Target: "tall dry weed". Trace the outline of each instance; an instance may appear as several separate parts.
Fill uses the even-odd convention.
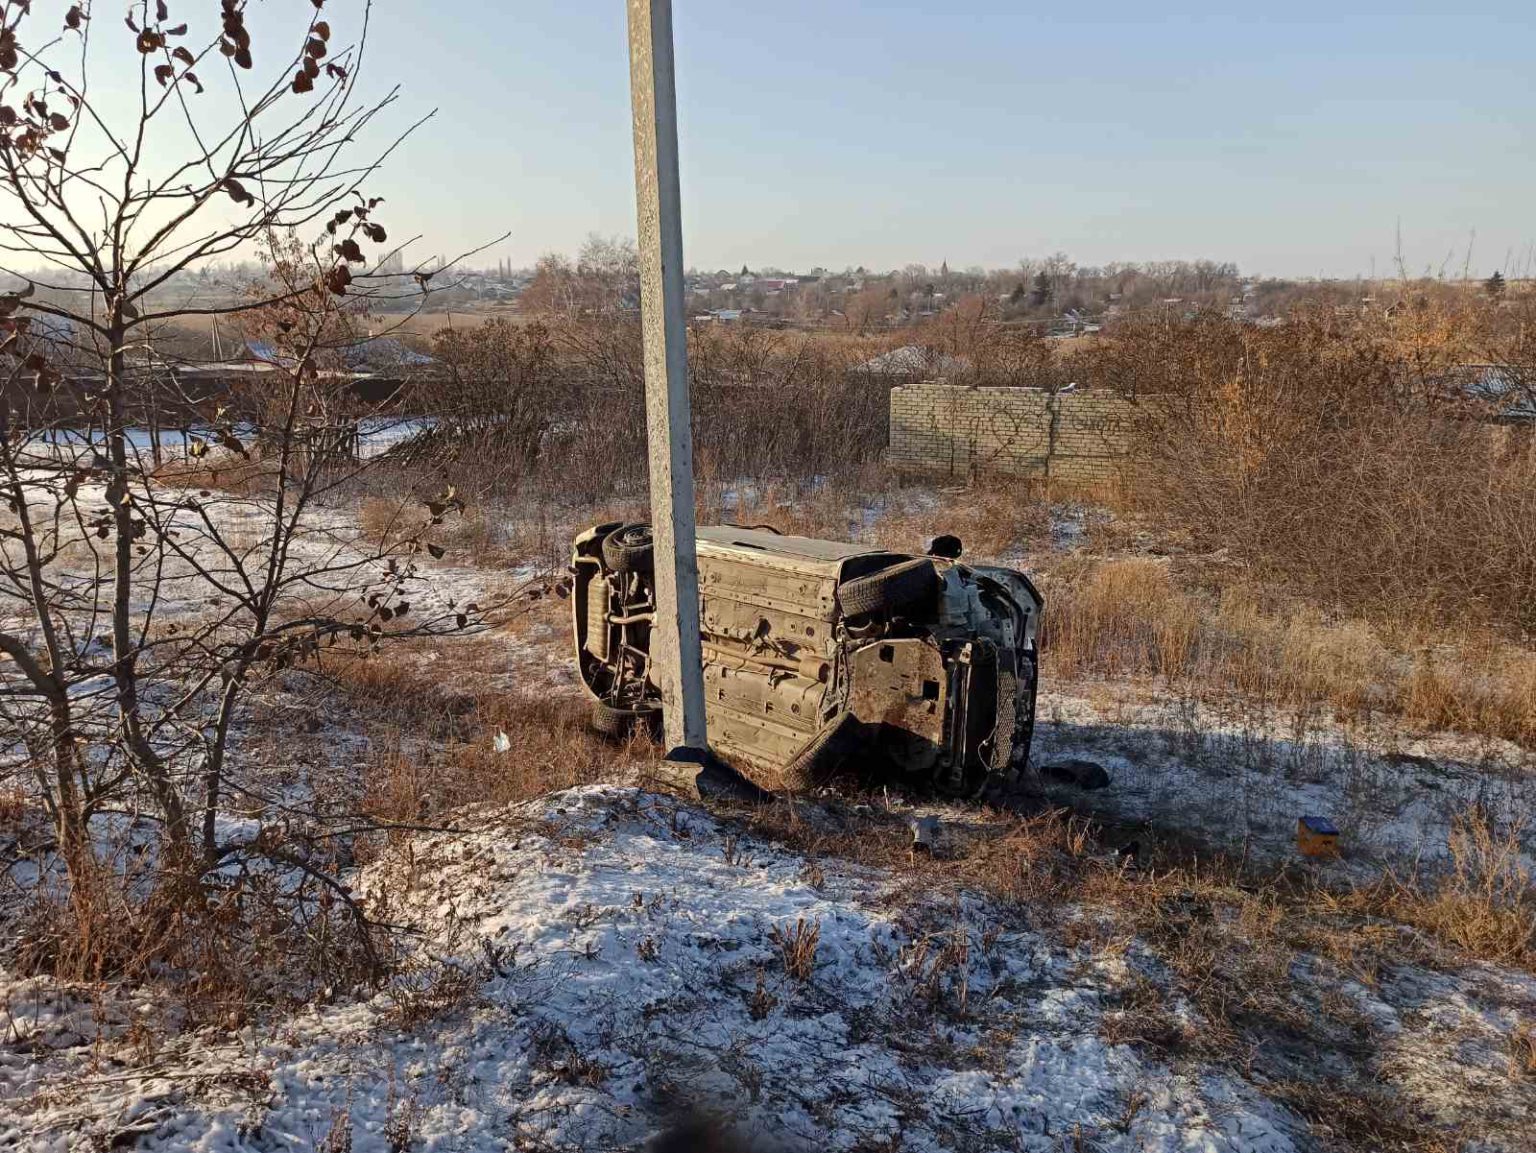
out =
[[[1400,690],[1403,713],[1408,719],[1425,727],[1483,733],[1527,744],[1536,743],[1536,652],[1522,651],[1509,646],[1473,645],[1456,648],[1443,646],[1438,652],[1427,649],[1419,654]]]
[[[226,492],[243,496],[269,495],[275,492],[279,469],[275,462],[257,457],[249,459],[222,452],[214,460],[178,458],[171,459],[154,470],[155,481],[168,487]]]
[[[1278,328],[1258,329],[1209,314],[1176,323],[1144,317],[1127,322],[1087,356],[1092,378],[1138,396],[1131,494],[1137,509],[1211,548],[1224,547],[1260,574],[1324,603],[1400,620],[1431,614],[1519,630],[1536,629],[1536,532],[1536,437],[1527,429],[1492,426],[1456,382],[1455,371],[1476,349],[1495,320],[1459,304],[1442,316],[1427,302],[1389,314],[1300,310]]]
[[[1048,586],[1049,611],[1044,618],[1043,648],[1052,669],[1059,675],[1181,675],[1188,671],[1200,630],[1200,615],[1194,602],[1174,585],[1167,562],[1146,558],[1130,558],[1103,563],[1075,562],[1063,565]]]
[[[637,763],[659,755],[650,743],[638,737],[621,753],[591,730],[586,701],[572,695],[534,695],[468,686],[445,691],[431,669],[403,660],[372,659],[343,666],[333,672],[333,686],[359,715],[371,741],[363,807],[370,816],[389,825],[416,825],[460,806],[480,803],[499,804],[532,798],[551,791],[614,778],[615,761]]]
[[[1536,655],[1517,643],[1468,628],[1442,636],[1432,631],[1382,630],[1361,619],[1336,619],[1310,604],[1247,584],[1232,584],[1209,596],[1186,588],[1167,560],[1140,557],[1105,559],[1073,556],[1057,566],[1041,581],[1047,601],[1042,646],[1046,677],[1056,679],[1151,676],[1197,695],[1235,696],[1286,708],[1302,715],[1326,713],[1340,720],[1355,720],[1377,713],[1395,715],[1423,729],[1459,731],[1536,746]],[[1417,641],[1417,657],[1402,648]]]
[[[1428,876],[1388,877],[1359,891],[1355,905],[1361,910],[1383,915],[1418,928],[1480,960],[1528,967],[1536,963],[1536,889],[1530,869],[1525,862],[1521,826],[1498,827],[1485,813],[1473,810],[1457,817],[1450,838],[1451,869]]]

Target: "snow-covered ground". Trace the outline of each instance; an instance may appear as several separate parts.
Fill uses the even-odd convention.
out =
[[[86,1143],[151,1150],[311,1150],[348,1125],[352,1150],[631,1149],[686,1114],[710,1114],[760,1149],[1294,1150],[1317,1147],[1306,1123],[1236,1071],[1183,1060],[1170,1064],[1103,1036],[1118,993],[1145,963],[1135,942],[1113,951],[1066,946],[1025,927],[1019,913],[961,889],[918,890],[894,873],[813,859],[747,835],[696,806],[634,788],[590,787],[502,810],[469,813],[473,833],[424,835],[363,871],[357,889],[418,941],[413,968],[372,999],[320,1005],[261,1027],[168,1038],[145,1057],[141,1030],[156,1006],[127,990],[73,990],[46,980],[8,981],[0,1012],[0,1147],[64,1153]],[[1374,988],[1356,983],[1348,991],[1383,1038],[1379,1076],[1415,1108],[1454,1126],[1478,1096],[1507,1092],[1479,1149],[1517,1149],[1500,1134],[1532,1113],[1533,1089],[1508,1075],[1505,1053],[1510,1032],[1536,1008],[1536,980],[1487,968],[1451,975],[1403,965]],[[791,976],[784,954],[796,936],[817,932],[806,970]],[[1203,1024],[1188,1005],[1172,1005],[1193,1031]]]
[[[401,444],[436,426],[436,419],[427,417],[374,416],[357,420],[357,453],[359,459],[368,460],[382,455]],[[98,429],[78,427],[49,429],[26,440],[25,452],[34,459],[71,462],[89,459],[93,454],[105,456],[106,442]],[[189,458],[188,446],[195,440],[212,442],[217,439],[217,430],[204,426],[162,430],[157,437],[162,461]],[[133,427],[126,430],[125,440],[128,453],[147,464],[155,450],[156,436],[146,427]],[[247,439],[252,435],[251,425],[237,423],[230,427],[236,436]]]
[[[1071,942],[1028,909],[987,898],[958,865],[945,879],[806,854],[753,834],[703,806],[644,791],[616,757],[615,784],[560,793],[519,806],[453,813],[460,834],[416,832],[346,879],[395,930],[406,963],[376,996],[334,998],[238,1027],[184,1032],[152,986],[72,985],[0,969],[0,1150],[312,1151],[632,1148],[689,1114],[717,1116],[755,1149],[1306,1150],[1330,1147],[1313,1118],[1255,1065],[1116,1041],[1128,991],[1150,981],[1168,991],[1167,1015],[1191,1036],[1211,1024],[1176,993],[1154,948],[1130,934]],[[1041,697],[1034,764],[1089,757],[1110,771],[1112,787],[1093,793],[1045,783],[1048,798],[1128,827],[1149,826],[1270,862],[1291,858],[1298,815],[1328,815],[1343,829],[1342,879],[1375,877],[1383,866],[1443,858],[1454,819],[1474,807],[1507,829],[1533,810],[1536,776],[1528,749],[1443,735],[1359,730],[1159,697],[1144,686],[1047,685]],[[1358,978],[1317,977],[1318,997],[1357,1024],[1368,1078],[1446,1140],[1465,1129],[1467,1151],[1522,1151],[1536,1123],[1536,1075],[1518,1075],[1520,1044],[1536,1022],[1536,982],[1528,973],[1417,961]],[[281,680],[265,688],[260,723],[244,713],[232,746],[254,785],[285,806],[361,791],[374,737],[343,709],[292,694]],[[531,694],[574,692],[563,604],[543,602],[516,625],[482,634],[470,671],[446,647],[409,650],[424,686]],[[522,576],[459,564],[422,558],[413,601],[446,612]],[[314,514],[310,563],[358,548],[355,516],[334,508]],[[173,572],[156,611],[169,621],[207,611],[194,581]],[[939,813],[953,836],[969,836],[966,809],[915,801],[902,811]],[[1064,549],[1082,536],[1083,516],[1068,509],[1053,529]],[[270,815],[248,796],[237,819],[256,830]],[[394,734],[395,738],[432,766],[426,734]],[[37,877],[18,840],[12,880]],[[785,958],[798,940],[811,963],[799,977]]]
[[[134,629],[184,627],[200,618],[225,616],[248,580],[261,580],[276,524],[276,499],[268,494],[233,494],[217,489],[179,489],[163,484],[156,486],[158,528],[170,544],[134,573]],[[284,532],[286,574],[292,584],[282,607],[295,611],[307,602],[327,606],[358,601],[359,593],[393,585],[416,605],[415,619],[450,616],[452,610],[528,579],[534,568],[495,573],[463,563],[450,551],[444,559],[419,551],[402,556],[361,524],[355,504],[314,500],[291,533]],[[65,496],[66,478],[55,470],[39,469],[28,475],[34,522],[53,525],[55,507],[61,510],[57,556],[48,568],[48,578],[77,587],[83,600],[68,614],[80,620],[92,636],[105,632],[104,612],[90,610],[110,599],[110,567],[101,564],[109,548],[75,523],[110,508],[104,483],[91,480],[69,482],[73,496]],[[36,628],[24,600],[17,598],[0,607],[0,626],[29,640]],[[425,519],[424,500],[401,509],[396,530],[413,529]],[[238,459],[219,449],[206,459],[227,466]],[[385,439],[398,427],[420,427],[395,421],[373,433]],[[94,593],[97,581],[106,581],[107,592]],[[86,441],[71,442],[88,450]]]
[[[1041,695],[1032,762],[1037,768],[1070,758],[1088,758],[1108,770],[1112,786],[1090,793],[1043,779],[1047,794],[1065,804],[1121,823],[1154,825],[1270,865],[1295,856],[1297,820],[1303,816],[1325,816],[1340,829],[1342,856],[1335,870],[1360,880],[1379,875],[1382,868],[1439,867],[1447,863],[1456,822],[1473,816],[1521,843],[1526,870],[1536,874],[1536,754],[1510,742],[1445,733],[1408,734],[1390,724],[1347,729],[1321,717],[1299,727],[1295,718],[1249,707],[1234,709],[1115,687],[1081,685],[1046,688]]]

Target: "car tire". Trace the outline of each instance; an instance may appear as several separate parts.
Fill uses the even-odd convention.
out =
[[[786,787],[792,791],[805,791],[824,784],[846,758],[851,749],[857,721],[850,713],[844,712],[818,732],[782,771]]]
[[[642,523],[622,525],[603,538],[601,549],[604,562],[609,570],[616,573],[635,573],[650,574],[654,569],[654,544],[651,525]]]
[[[654,705],[643,705],[637,708],[617,707],[602,701],[594,701],[591,708],[590,721],[592,728],[602,736],[617,740],[625,739],[637,731],[654,732],[660,721],[661,711]]]
[[[938,592],[939,578],[932,561],[925,558],[918,558],[896,564],[868,575],[852,579],[840,585],[837,592],[838,604],[844,616],[888,613],[930,601]]]

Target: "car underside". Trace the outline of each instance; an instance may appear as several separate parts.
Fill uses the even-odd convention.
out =
[[[776,774],[791,788],[812,787],[849,762],[949,794],[973,795],[990,783],[1009,782],[1027,760],[1034,718],[1038,663],[1036,636],[1043,601],[1027,577],[1009,568],[960,564],[958,541],[946,537],[934,555],[917,556],[733,526],[700,528],[697,547],[707,726],[711,752],[743,772]],[[578,535],[572,552],[573,634],[582,681],[593,698],[593,724],[612,736],[659,723],[660,703],[650,640],[656,609],[650,527],[644,524],[603,524]]]

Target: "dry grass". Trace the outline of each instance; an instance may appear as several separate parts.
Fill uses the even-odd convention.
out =
[[[968,926],[962,922],[950,930],[919,935],[899,949],[895,961],[896,969],[910,985],[913,996],[934,1011],[946,1011],[958,1017],[964,1017],[969,1009],[970,934]]]
[[[697,511],[700,524],[729,523],[767,526],[787,534],[837,540],[873,538],[882,547],[921,554],[938,534],[954,534],[963,539],[966,557],[980,561],[1013,557],[1049,542],[1051,509],[1040,486],[1015,480],[942,493],[936,502],[929,488],[910,485],[883,467],[868,466],[839,477],[835,483],[776,480],[723,482],[706,476],[701,478]]]
[[[447,522],[433,538],[447,548],[449,556],[484,567],[528,566],[545,576],[563,572],[570,563],[571,541],[578,532],[601,520],[641,520],[647,515],[644,509],[613,507],[598,516],[589,508],[574,511],[533,501],[511,510],[485,506],[471,506],[464,514]]]
[[[1536,969],[1536,891],[1530,871],[1523,863],[1521,827],[1497,828],[1483,813],[1469,812],[1457,818],[1450,839],[1452,867],[1449,872],[1431,877],[1390,875],[1338,902],[1340,907],[1390,919],[1418,928],[1475,959]]]
[[[1201,618],[1194,603],[1174,588],[1166,563],[1140,558],[1096,564],[1069,565],[1057,572],[1045,588],[1049,608],[1044,618],[1042,646],[1048,668],[1058,676],[1153,674],[1172,676],[1184,673],[1194,649]]]
[[[569,564],[571,542],[579,531],[604,520],[644,520],[649,513],[642,502],[608,501],[602,508],[517,496],[468,506],[460,512],[450,512],[439,525],[429,525],[430,514],[419,497],[393,495],[408,490],[421,478],[402,470],[399,474],[382,471],[369,477],[370,487],[393,494],[364,496],[358,503],[358,522],[368,540],[390,544],[419,540],[443,549],[449,563],[492,569],[527,568],[546,576],[562,572]]]
[[[314,1148],[315,1153],[353,1153],[353,1124],[349,1107],[332,1107],[326,1130],[315,1143]]]
[[[191,1021],[240,1022],[280,1006],[306,1002],[324,989],[340,990],[384,980],[397,966],[386,937],[360,920],[321,875],[337,864],[313,853],[338,849],[324,840],[303,856],[313,873],[291,873],[300,846],[262,841],[221,861],[224,875],[241,874],[237,888],[205,880],[201,861],[153,871],[129,843],[120,847],[120,859],[67,902],[50,892],[39,894],[19,928],[13,962],[23,971],[47,971],[77,979],[154,981],[167,972],[176,973],[175,996]],[[455,689],[443,685],[440,669],[417,659],[417,648],[403,644],[380,657],[344,661],[327,669],[334,696],[321,707],[344,706],[361,721],[370,741],[369,763],[360,813],[390,839],[465,805],[507,803],[586,783],[613,779],[617,764],[642,762],[658,753],[650,743],[637,739],[626,751],[592,734],[584,700],[569,696],[527,696],[482,688]],[[403,1015],[416,1006],[429,1015],[458,995],[447,976],[401,972],[391,985]],[[351,844],[357,860],[372,855],[379,839],[363,831]]]
[[[1086,678],[1161,678],[1198,697],[1243,698],[1303,715],[1355,721],[1377,714],[1395,716],[1423,729],[1486,735],[1536,747],[1536,653],[1524,642],[1461,619],[1421,613],[1408,620],[1341,614],[1320,607],[1330,596],[1302,597],[1266,582],[1252,567],[1218,559],[1123,555],[1124,550],[1145,543],[1149,523],[1125,514],[1094,519],[1090,550],[1065,555],[1050,550],[1051,507],[1046,493],[1025,483],[1000,481],[932,498],[931,490],[902,488],[896,478],[875,469],[836,484],[701,485],[700,520],[765,524],[784,532],[837,539],[869,539],[883,547],[920,553],[939,533],[954,533],[964,540],[968,560],[1032,561],[1047,602],[1042,647],[1047,683]]]
[[[809,982],[814,974],[820,934],[820,924],[799,917],[793,925],[773,926],[769,933],[770,943],[779,950],[785,972],[793,981]]]
[[[613,779],[616,764],[645,761],[659,755],[652,743],[638,738],[622,749],[592,733],[585,699],[563,695],[533,696],[484,688],[465,680],[452,689],[442,684],[439,671],[399,653],[345,664],[333,671],[332,681],[350,708],[359,714],[369,734],[371,750],[364,805],[369,815],[388,824],[417,825],[452,809],[468,804],[501,804],[532,798],[553,790]],[[497,749],[498,737],[504,738],[505,748]]]
[[[1298,1077],[1274,1083],[1270,1088],[1273,1096],[1306,1121],[1324,1149],[1350,1153],[1361,1149],[1378,1153],[1456,1153],[1465,1147],[1448,1135],[1429,1129],[1417,1119],[1407,1116],[1402,1106],[1384,1091],[1330,1077]]]
[[[1528,1023],[1520,1023],[1510,1034],[1509,1049],[1511,1076],[1524,1077],[1536,1076],[1536,1027]]]
[[[1402,713],[1409,721],[1427,728],[1492,734],[1529,745],[1536,744],[1536,653],[1496,642],[1473,642],[1446,653],[1425,649],[1398,690]]]
[[[358,523],[366,539],[385,545],[396,543],[410,535],[421,527],[425,515],[419,503],[408,498],[374,496],[363,499],[358,506]]]
[[[465,804],[500,804],[533,798],[554,790],[613,779],[616,759],[646,759],[656,754],[651,744],[637,739],[627,756],[591,732],[585,703],[573,698],[500,697],[491,700],[477,699],[457,716],[448,705],[433,723],[442,736],[428,747],[407,751],[399,730],[385,730],[374,743],[364,808],[377,819],[408,824],[428,820]],[[496,749],[497,735],[504,735],[509,744],[505,751]]]
[[[377,984],[390,965],[390,942],[323,872],[334,863],[315,859],[297,849],[259,841],[221,859],[219,876],[208,876],[201,860],[166,864],[153,872],[137,845],[127,844],[66,896],[54,890],[39,890],[18,923],[9,958],[20,972],[49,972],[66,979],[85,981],[113,980],[158,987],[189,1028],[208,1023],[230,1028],[273,1011],[311,1003],[318,997]]]
[[[865,810],[842,808],[839,832],[799,819],[793,808],[779,806],[745,814],[755,831],[805,851],[840,856],[890,870],[929,900],[958,889],[988,893],[1011,922],[1049,936],[1088,965],[1120,955],[1131,970],[1109,1001],[1102,1028],[1108,1041],[1147,1047],[1163,1057],[1241,1068],[1274,1088],[1275,1095],[1307,1119],[1325,1148],[1431,1152],[1443,1148],[1443,1136],[1376,1087],[1367,1022],[1339,990],[1348,982],[1372,983],[1384,968],[1407,960],[1432,961],[1440,944],[1381,930],[1385,907],[1363,894],[1334,895],[1286,873],[1258,874],[1222,857],[1192,856],[1176,843],[1146,846],[1146,868],[1130,868],[1118,862],[1092,825],[1065,812],[1018,817],[995,814],[950,857],[912,857],[906,821],[876,804]],[[934,1009],[963,1012],[965,988],[958,978],[959,931],[919,938],[902,957],[916,999]],[[1325,1092],[1317,1092],[1300,1070],[1334,1069]],[[1195,1012],[1174,1013],[1179,1001]]]
[[[27,793],[18,785],[0,787],[0,829],[10,830],[19,826],[29,811]]]
[[[1457,636],[1438,636],[1432,649],[1421,641],[1417,658],[1404,651],[1418,638],[1397,636],[1359,620],[1333,620],[1314,607],[1233,583],[1210,595],[1187,591],[1169,560],[1141,557],[1107,559],[1072,557],[1059,564],[1042,583],[1047,602],[1042,647],[1046,679],[1056,682],[1085,677],[1158,677],[1199,694],[1241,697],[1306,714],[1327,713],[1343,721],[1374,713],[1392,714],[1427,729],[1461,731],[1536,745],[1536,653],[1496,637],[1464,630]]]
[[[923,552],[933,538],[944,533],[961,537],[967,560],[995,561],[1018,557],[1022,552],[1038,550],[1050,541],[1050,506],[1040,486],[1012,480],[951,495],[938,506],[920,511],[899,511],[882,520],[878,530],[883,544],[906,551]]]
[[[394,974],[381,994],[389,1021],[398,1028],[408,1030],[463,1010],[478,996],[484,983],[492,974],[481,966],[447,963],[435,958],[424,959],[414,958]]]
[[[1536,534],[1536,440],[1528,430],[1495,428],[1446,375],[1454,366],[1497,359],[1502,344],[1518,366],[1530,364],[1529,321],[1489,303],[1441,305],[1425,297],[1399,310],[1344,315],[1332,309],[1301,309],[1280,328],[1261,330],[1211,314],[1173,325],[1147,316],[1122,323],[1081,367],[1098,382],[1137,392],[1136,482],[1126,491],[1149,517],[1211,548],[1224,548],[1270,580],[1331,607],[1400,620],[1430,613],[1517,633],[1536,626]]]
[[[269,495],[276,491],[277,469],[272,462],[259,459],[244,459],[226,453],[213,462],[178,459],[167,462],[154,471],[154,478],[157,483],[168,487],[205,490],[218,490],[244,496]]]
[[[731,524],[770,527],[784,534],[843,540],[856,535],[861,526],[863,508],[871,502],[882,504],[895,497],[882,470],[866,469],[842,478],[835,484],[778,477],[755,479],[733,476],[721,478],[706,468],[698,480],[696,507],[699,524]]]
[[[1106,1011],[1100,1031],[1105,1041],[1111,1045],[1128,1044],[1169,1053],[1186,1050],[1194,1039],[1190,1027],[1173,1013],[1166,990],[1155,981],[1143,974],[1135,974],[1117,991],[1114,1004]]]

